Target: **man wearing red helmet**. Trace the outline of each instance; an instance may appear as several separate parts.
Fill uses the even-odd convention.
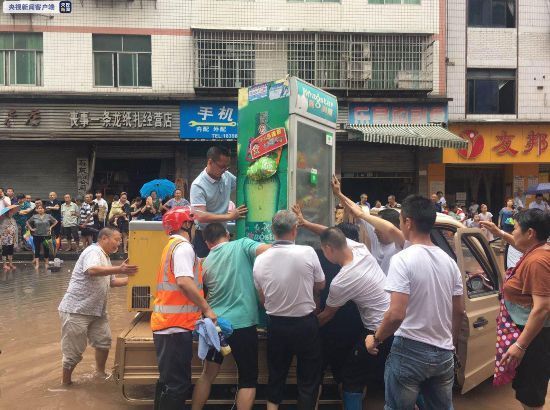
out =
[[[160,376],[156,386],[155,399],[155,409],[164,410],[182,409],[191,387],[192,333],[196,323],[201,317],[201,313],[216,322],[217,317],[204,298],[201,267],[191,243],[191,232],[194,221],[193,215],[188,207],[173,208],[164,215],[162,221],[165,232],[171,237],[163,251],[157,277],[157,292],[151,317],[151,323]]]

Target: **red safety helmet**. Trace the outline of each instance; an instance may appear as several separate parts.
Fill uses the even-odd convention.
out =
[[[163,215],[162,222],[163,227],[166,233],[170,234],[181,229],[183,223],[189,221],[194,222],[194,215],[190,207],[184,206],[186,207],[175,207],[171,209]]]

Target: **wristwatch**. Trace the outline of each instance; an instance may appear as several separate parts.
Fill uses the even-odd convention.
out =
[[[374,341],[377,346],[382,344],[383,342],[379,339],[377,338],[376,333],[376,331],[373,335],[373,337]]]

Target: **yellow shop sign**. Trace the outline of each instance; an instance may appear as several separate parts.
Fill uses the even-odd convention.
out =
[[[541,125],[527,124],[523,125],[491,124],[456,124],[449,127],[450,131],[460,136],[468,142],[468,147],[463,149],[443,149],[443,163],[539,163],[550,162],[549,136],[550,130],[550,124]]]

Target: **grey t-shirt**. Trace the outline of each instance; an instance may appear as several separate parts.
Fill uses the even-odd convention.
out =
[[[205,206],[207,212],[218,214],[223,214],[227,213],[230,199],[231,192],[236,189],[236,177],[227,170],[219,180],[212,179],[204,169],[199,176],[193,181],[190,192],[190,202],[193,207],[200,206]],[[200,228],[202,229],[209,224],[199,223]]]
[[[106,314],[107,299],[110,286],[110,282],[113,276],[90,276],[87,271],[92,267],[97,266],[111,266],[111,262],[109,257],[98,244],[93,244],[84,250],[80,256],[73,270],[67,291],[57,309],[62,312],[96,316],[100,317]]]
[[[42,217],[37,214],[31,217],[28,222],[31,227],[35,229],[35,231],[31,233],[35,236],[48,236],[51,234],[50,230],[50,226],[54,224],[57,220],[49,214],[43,214]]]

